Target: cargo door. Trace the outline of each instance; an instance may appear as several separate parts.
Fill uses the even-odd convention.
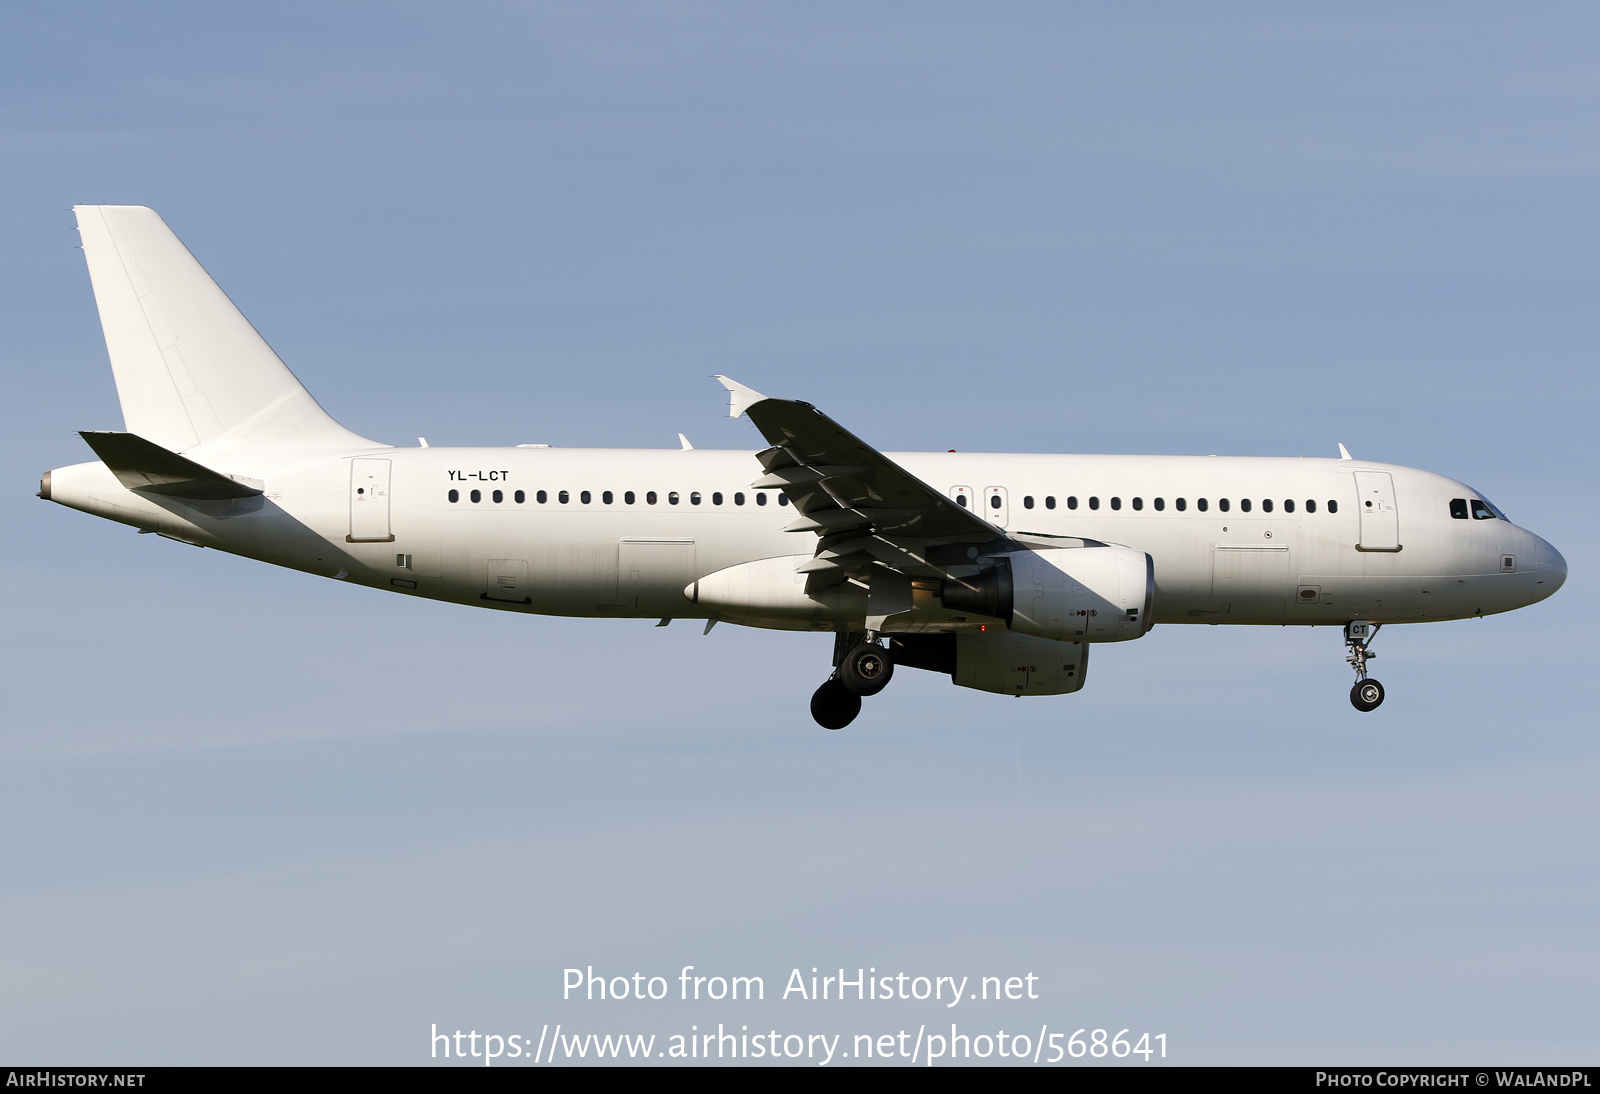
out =
[[[1290,553],[1288,548],[1280,546],[1236,545],[1218,544],[1214,549],[1212,599],[1216,610],[1234,620],[1243,622],[1276,620],[1282,617],[1290,584]]]
[[[528,581],[528,562],[522,559],[488,559],[486,589],[481,599],[531,605]]]
[[[694,607],[682,592],[698,575],[695,571],[695,540],[691,538],[625,537],[618,542],[617,603],[624,611],[667,617],[680,615]]]

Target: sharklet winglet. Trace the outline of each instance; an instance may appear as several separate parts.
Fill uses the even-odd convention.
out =
[[[768,398],[767,396],[720,374],[714,377],[729,391],[730,418],[737,418],[744,414],[749,407]]]

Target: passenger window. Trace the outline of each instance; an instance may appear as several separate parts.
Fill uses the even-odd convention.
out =
[[[455,489],[448,490],[447,498],[450,503],[459,503],[459,491]]]
[[[1187,506],[1187,502],[1185,498],[1180,497],[1175,500],[1175,507],[1177,511],[1182,512],[1186,510]]]
[[[1316,513],[1316,501],[1308,499],[1305,503],[1305,509],[1307,513]]]
[[[1069,496],[1067,500],[1067,506],[1069,510],[1076,510],[1078,507],[1078,500],[1076,496]]]
[[[1054,510],[1056,507],[1056,500],[1054,496],[1046,496],[1045,501],[1045,507],[1050,510]]]
[[[1472,518],[1478,520],[1495,519],[1495,514],[1488,504],[1481,500],[1476,498],[1471,500],[1471,508]]]
[[[557,499],[560,504],[568,504],[570,501],[570,494],[567,490],[558,491]]]
[[[1122,501],[1120,497],[1112,497],[1110,501],[1111,510],[1120,510],[1122,505]]]
[[[587,490],[580,492],[580,502],[583,504],[590,504],[592,501],[592,493]]]
[[[540,504],[545,504],[548,500],[548,495],[546,491],[541,489],[536,494],[536,501]]]
[[[635,492],[631,491],[624,492],[624,500],[625,504],[631,505],[635,503],[636,497]]]
[[[1291,514],[1295,512],[1295,502],[1291,499],[1285,499],[1284,504],[1284,511]]]
[[[1228,512],[1230,507],[1230,503],[1229,499],[1224,498],[1219,500],[1218,505],[1220,512]]]
[[[997,510],[1001,507],[1002,502],[998,493],[990,496],[989,503],[991,508]]]
[[[614,499],[614,493],[608,490],[602,493],[601,497],[604,504],[609,505],[613,503]]]
[[[702,503],[702,495],[698,492],[691,492],[690,497],[690,503],[697,506]]]
[[[1132,507],[1135,511],[1139,511],[1143,509],[1143,499],[1139,497],[1132,498]]]
[[[723,495],[719,492],[713,492],[711,500],[713,505],[717,505],[719,506],[723,504]]]
[[[1247,513],[1251,511],[1252,505],[1251,499],[1246,498],[1241,500],[1240,505],[1241,511]]]
[[[1327,503],[1327,511],[1331,514],[1336,514],[1338,511],[1338,504],[1336,500],[1330,499]]]
[[[790,501],[786,494],[780,492],[778,500],[780,506],[789,506]]]
[[[1157,511],[1164,511],[1165,507],[1165,499],[1161,497],[1156,497],[1153,502],[1154,509]]]
[[[741,492],[736,492],[733,496],[733,501],[736,506],[743,506],[745,503],[745,495]]]
[[[1100,506],[1100,499],[1096,496],[1091,496],[1089,499],[1089,508],[1092,510],[1098,510]]]
[[[1034,498],[1031,496],[1025,496],[1023,500],[1024,509],[1030,509],[1034,508]]]
[[[768,502],[768,495],[764,492],[758,492],[755,496],[756,504],[759,506],[765,506]]]
[[[670,505],[678,505],[680,502],[680,497],[679,492],[668,492],[667,500]]]
[[[1273,512],[1274,506],[1272,499],[1263,499],[1262,504],[1263,512],[1268,513]]]
[[[647,504],[654,505],[658,503],[658,494],[654,491],[650,491],[646,493],[646,500]]]
[[[494,503],[498,504],[503,502],[504,498],[503,492],[497,489],[492,492],[492,499]]]
[[[526,493],[522,490],[518,490],[514,492],[513,498],[516,504],[523,504],[526,500]]]
[[[470,491],[469,498],[472,503],[479,503],[482,499],[481,491],[476,489]]]
[[[965,494],[960,494],[956,496],[956,501],[959,507],[968,508],[968,500]]]
[[[1196,502],[1197,511],[1206,512],[1209,506],[1208,499],[1204,498],[1199,498]]]

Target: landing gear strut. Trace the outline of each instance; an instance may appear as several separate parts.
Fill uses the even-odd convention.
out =
[[[1370,645],[1382,625],[1363,621],[1352,621],[1345,626],[1344,633],[1347,650],[1347,660],[1354,669],[1357,679],[1350,692],[1351,703],[1358,711],[1369,712],[1377,708],[1384,701],[1384,688],[1377,680],[1368,678],[1366,663],[1377,655],[1370,650]]]
[[[870,632],[850,634],[841,632],[836,636],[834,660],[835,672],[813,695],[810,706],[812,715],[819,725],[831,730],[843,729],[860,714],[862,697],[876,694],[888,684],[893,674],[893,663],[888,650],[878,643],[878,634]]]

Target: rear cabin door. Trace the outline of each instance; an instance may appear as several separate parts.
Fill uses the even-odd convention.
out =
[[[390,524],[390,477],[391,461],[386,459],[357,458],[351,461],[350,504],[350,530],[346,540],[350,542],[388,542],[394,540]]]
[[[1386,472],[1356,471],[1354,476],[1358,493],[1358,509],[1360,517],[1359,548],[1368,551],[1398,551],[1401,547],[1398,535],[1398,517],[1392,475]]]

